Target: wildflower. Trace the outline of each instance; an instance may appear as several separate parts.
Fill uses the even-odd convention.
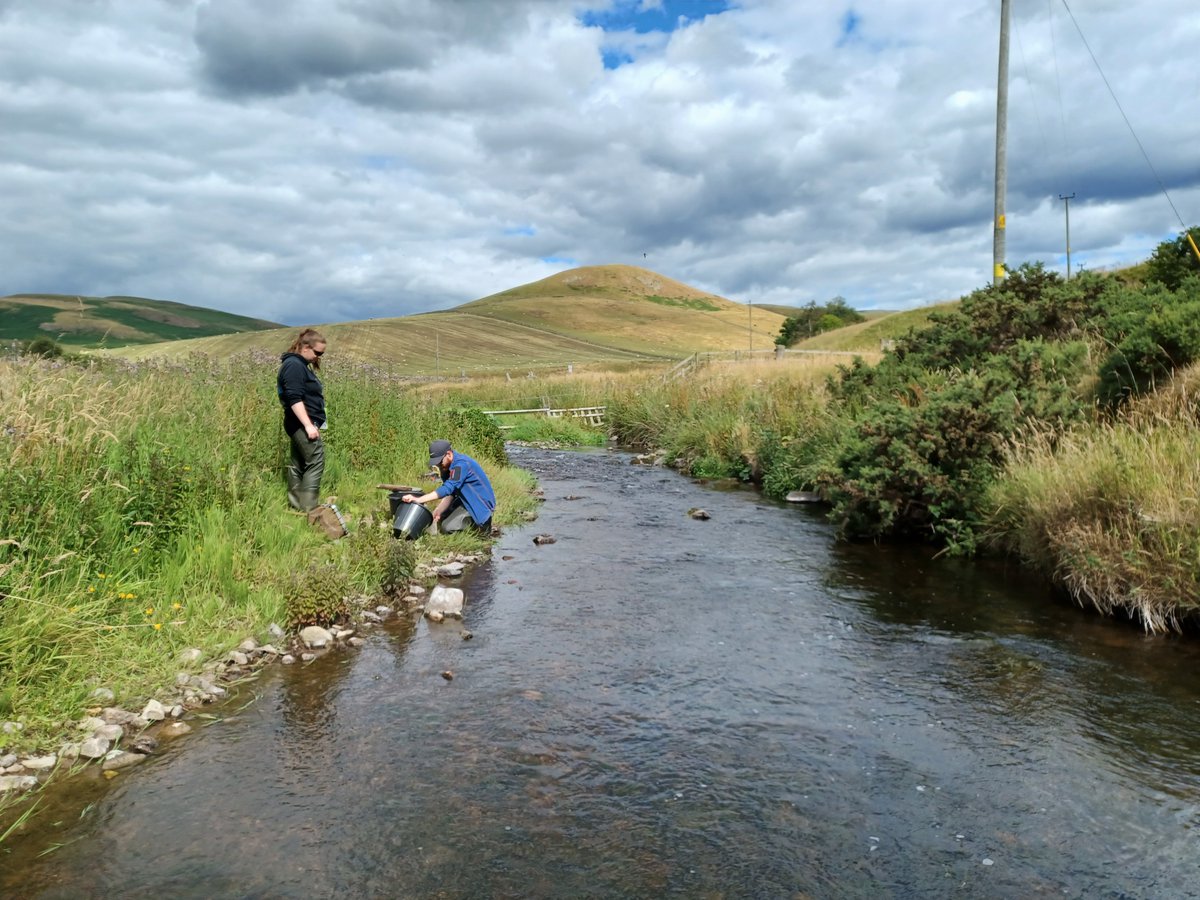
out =
[[[182,608],[182,604],[178,602],[176,602],[172,604],[172,609],[177,610],[181,609]]]
[[[135,547],[133,548],[132,549],[132,553],[137,554],[141,551],[139,547]]]
[[[145,609],[145,615],[149,616],[153,614],[154,610],[153,607],[150,607]]]
[[[102,573],[98,573],[98,578],[103,579],[107,577],[105,573],[101,572]]]
[[[155,630],[161,630],[162,626],[162,623],[156,622],[153,626]]]
[[[95,591],[95,587],[90,585],[87,588],[87,592],[90,593],[94,593]]]
[[[78,607],[77,606],[73,606],[69,608],[69,612],[74,613],[77,611]]]

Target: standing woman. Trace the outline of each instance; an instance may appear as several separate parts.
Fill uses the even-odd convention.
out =
[[[324,467],[324,447],[320,432],[325,427],[326,418],[322,384],[316,374],[326,347],[326,339],[314,329],[305,327],[282,356],[277,381],[278,395],[284,411],[283,426],[291,445],[291,460],[287,470],[288,502],[293,509],[308,511],[316,506]]]

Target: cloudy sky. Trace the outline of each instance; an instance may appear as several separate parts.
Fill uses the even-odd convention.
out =
[[[995,101],[1000,0],[892,0],[852,5],[810,0],[0,0],[0,293],[132,294],[217,308],[293,324],[400,315],[452,306],[579,265],[633,263],[741,302],[799,304],[842,296],[855,307],[897,309],[960,296],[991,279]],[[1070,194],[1072,267],[1100,268],[1144,259],[1158,242],[1200,222],[1200,11],[1193,0],[1155,0],[1154,7],[1118,0],[1011,0],[1008,264],[1037,259],[1065,269],[1065,210],[1059,194]]]

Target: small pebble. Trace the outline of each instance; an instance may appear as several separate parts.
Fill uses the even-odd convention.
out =
[[[446,670],[441,673],[441,675],[444,679],[448,681],[453,680],[454,676],[453,672],[449,670]]]

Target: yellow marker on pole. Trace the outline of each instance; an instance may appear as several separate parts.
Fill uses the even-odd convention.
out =
[[[1200,248],[1199,250],[1190,232],[1185,230],[1185,234],[1187,238],[1188,242],[1192,249],[1198,260],[1200,260]]]

